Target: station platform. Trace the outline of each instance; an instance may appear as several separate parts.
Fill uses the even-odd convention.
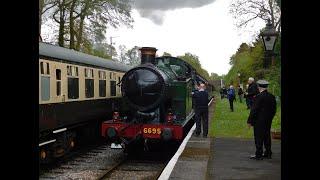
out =
[[[255,152],[255,148],[253,139],[227,138],[206,138],[191,136],[184,149],[175,164],[170,174],[169,179],[173,180],[182,179],[203,180],[207,179],[220,180],[233,180],[237,179],[256,180],[265,180],[270,179],[274,180],[281,179],[281,140],[272,140],[272,148],[273,154],[272,159],[266,159],[258,161],[249,159],[249,156]]]

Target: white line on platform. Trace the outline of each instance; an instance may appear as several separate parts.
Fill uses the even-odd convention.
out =
[[[211,98],[211,100],[208,104],[208,107],[210,105],[214,98]]]
[[[158,179],[159,180],[165,180],[169,179],[170,176],[175,165],[178,160],[178,159],[184,150],[186,145],[188,141],[192,135],[196,127],[196,124],[194,124],[192,128],[190,130],[186,137],[183,141],[179,148],[175,154],[171,159],[163,171]]]
[[[194,124],[192,128],[191,128],[189,132],[181,144],[179,148],[175,154],[171,159],[167,165],[162,172],[158,180],[165,180],[169,179],[170,176],[174,167],[183,151],[184,151],[186,145],[195,130],[196,126],[196,124]],[[210,102],[209,101],[208,105],[209,107],[213,100],[213,97]]]

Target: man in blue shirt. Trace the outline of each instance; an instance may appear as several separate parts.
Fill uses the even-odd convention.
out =
[[[233,104],[235,97],[235,91],[232,85],[230,85],[230,87],[228,91],[228,95],[227,93],[229,102],[230,105],[230,108],[232,112],[234,111]]]
[[[198,136],[200,135],[201,131],[201,118],[203,122],[203,124],[202,122],[203,130],[203,137],[206,138],[208,133],[208,105],[209,101],[208,97],[208,93],[205,89],[205,84],[201,83],[197,91],[193,93],[193,97],[195,101],[195,112],[196,124],[196,128],[195,135]]]

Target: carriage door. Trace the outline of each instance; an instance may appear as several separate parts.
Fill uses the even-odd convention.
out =
[[[54,95],[56,102],[65,102],[65,94],[63,90],[64,90],[63,85],[62,78],[66,76],[63,73],[63,69],[61,65],[59,64],[55,64],[54,69],[54,83],[53,83],[55,88],[54,89]]]

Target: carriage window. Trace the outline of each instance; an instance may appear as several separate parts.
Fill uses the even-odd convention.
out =
[[[110,71],[110,81],[112,78],[112,73]]]
[[[41,74],[44,74],[44,71],[43,62],[40,62],[40,70]]]
[[[90,98],[94,96],[94,80],[92,79],[85,79],[85,94],[86,98]]]
[[[67,75],[70,76],[78,76],[78,67],[74,66],[67,66]]]
[[[93,77],[93,69],[85,68],[85,78],[88,78],[86,79],[85,80],[85,94],[86,98],[90,98],[94,96],[94,80],[92,79]]]
[[[61,81],[57,81],[56,86],[57,90],[56,88],[56,92],[57,96],[60,96],[61,94]]]
[[[99,96],[102,97],[106,97],[106,80],[99,80]]]
[[[106,72],[102,71],[98,71],[99,79],[99,96],[102,97],[106,97]]]
[[[46,74],[50,74],[49,63],[45,63],[47,64],[47,69],[45,70],[47,70]]]
[[[67,66],[67,75],[71,76],[71,66]]]
[[[74,76],[78,76],[78,67],[72,66],[71,71],[71,75]]]
[[[78,99],[79,97],[79,79],[77,78],[73,78],[69,77],[68,80],[68,98],[71,99]]]
[[[61,70],[60,69],[56,69],[56,95],[59,96],[61,95]]]
[[[98,72],[99,76],[99,79],[106,79],[106,73],[107,72],[101,71]]]
[[[85,77],[88,78],[93,78],[94,77],[93,73],[93,69],[91,69],[85,68]]]
[[[44,101],[48,101],[50,98],[50,77],[42,76],[41,77],[41,100]]]
[[[56,78],[57,80],[61,80],[61,70],[60,69],[56,69]]]
[[[45,74],[50,75],[49,63],[47,62],[40,62],[40,72],[41,74]]]
[[[110,92],[111,96],[116,96],[116,81],[110,81]]]

